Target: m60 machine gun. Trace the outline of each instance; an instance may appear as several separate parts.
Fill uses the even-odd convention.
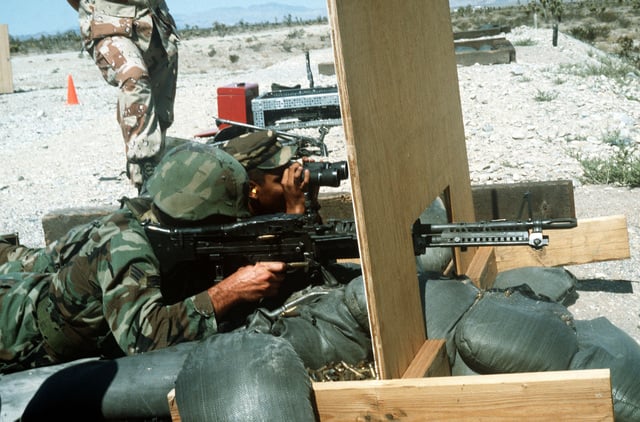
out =
[[[314,222],[303,215],[275,214],[256,217],[234,223],[223,225],[182,228],[172,228],[150,223],[144,223],[145,231],[160,261],[163,275],[183,279],[185,274],[195,274],[199,269],[204,280],[221,279],[229,275],[243,265],[260,261],[283,261],[296,268],[306,268],[311,274],[329,261],[344,258],[359,258],[359,253],[355,223],[350,220],[332,220],[322,224]],[[428,247],[449,247],[525,245],[538,249],[548,245],[548,237],[542,233],[547,229],[565,229],[574,227],[578,224],[574,218],[537,221],[492,221],[472,223],[428,224],[415,221],[412,235],[415,255],[421,255]]]

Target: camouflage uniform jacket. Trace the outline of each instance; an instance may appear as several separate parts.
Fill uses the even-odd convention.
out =
[[[150,46],[154,24],[165,49],[170,56],[175,54],[177,35],[177,31],[175,23],[164,0],[81,0],[79,6],[79,14],[80,28],[87,50],[91,51],[94,41],[109,36],[117,35],[135,39],[138,47],[145,52]]]
[[[140,223],[141,214],[125,207],[118,211],[86,225],[78,226],[46,249],[34,250],[19,248],[0,269],[0,327],[0,373],[9,364],[17,362],[22,368],[67,361],[87,356],[134,354],[162,348],[185,341],[201,339],[217,332],[218,328],[212,303],[206,291],[172,304],[165,303],[160,289],[159,264]],[[148,208],[151,201],[136,199],[129,202],[137,202]],[[32,348],[45,350],[34,354]],[[42,271],[26,273],[30,269]],[[114,349],[114,340],[118,347]]]

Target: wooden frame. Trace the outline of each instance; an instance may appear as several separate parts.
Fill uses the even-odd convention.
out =
[[[405,373],[412,375],[427,374],[437,360],[438,353],[422,353],[433,340],[424,341],[423,315],[419,304],[409,229],[412,222],[442,191],[447,193],[451,221],[475,221],[471,190],[448,2],[444,0],[404,0],[400,3],[390,0],[328,0],[337,75],[350,169],[354,210],[358,233],[376,365],[381,379],[377,381],[313,385],[321,420],[352,420],[375,415],[389,419],[389,415],[409,420],[426,420],[435,415],[434,419],[497,418],[519,420],[537,415],[556,420],[568,417],[614,419],[608,370],[552,373],[512,374],[505,376],[442,377],[405,380],[398,379]],[[457,273],[467,273],[479,248],[470,248],[466,253],[456,252]],[[568,391],[575,386],[575,401],[581,405],[567,408],[565,399],[555,403],[553,391]],[[490,278],[494,274],[489,264],[498,260],[492,249],[476,270]],[[495,404],[504,403],[502,394],[507,394],[521,414]],[[426,355],[428,362],[420,366]]]
[[[451,377],[443,340],[426,339],[417,283],[410,229],[416,218],[441,192],[447,192],[452,221],[475,221],[471,193],[448,0],[328,0],[336,67],[351,179],[354,211],[357,227],[378,380],[314,383],[313,388],[320,420],[567,420],[614,420],[609,370],[595,370]],[[492,248],[470,248],[465,252],[456,251],[457,273],[475,272],[490,285],[492,276],[510,255],[521,256],[522,248],[502,255]],[[619,259],[626,254],[623,239],[602,259]],[[180,420],[174,398],[172,393],[169,398],[174,420]],[[615,218],[612,230],[621,235],[623,222]],[[547,261],[538,259],[534,265],[547,265]],[[555,265],[572,254],[564,254]],[[585,230],[580,221],[577,229]]]

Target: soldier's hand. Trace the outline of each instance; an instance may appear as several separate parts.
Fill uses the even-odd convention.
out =
[[[316,202],[319,194],[320,185],[315,183],[312,189],[310,185],[310,180],[307,183],[305,191],[307,192],[307,196],[312,202]],[[303,165],[304,167],[304,163],[312,163],[316,161],[313,158],[304,156],[302,159]],[[310,177],[310,170],[305,170],[308,175],[309,173],[309,179]]]
[[[284,192],[286,207],[286,213],[293,214],[303,214],[305,211],[305,197],[304,193],[309,185],[310,172],[304,169],[302,165],[298,162],[294,162],[284,170],[281,182]]]
[[[255,302],[265,297],[275,296],[278,292],[280,286],[285,276],[286,264],[282,262],[269,261],[271,262],[260,262],[253,265],[248,265],[240,268],[235,272],[217,284],[208,289],[208,292],[213,304],[217,315],[220,316],[236,304],[242,302]]]

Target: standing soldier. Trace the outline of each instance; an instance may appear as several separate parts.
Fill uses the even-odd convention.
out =
[[[104,78],[110,84],[120,88],[117,111],[117,116],[125,143],[127,175],[140,193],[145,193],[144,185],[163,154],[165,146],[165,133],[174,120],[173,110],[175,97],[178,63],[178,39],[176,26],[164,0],[66,0],[79,14],[80,28],[86,50],[92,55]]]

